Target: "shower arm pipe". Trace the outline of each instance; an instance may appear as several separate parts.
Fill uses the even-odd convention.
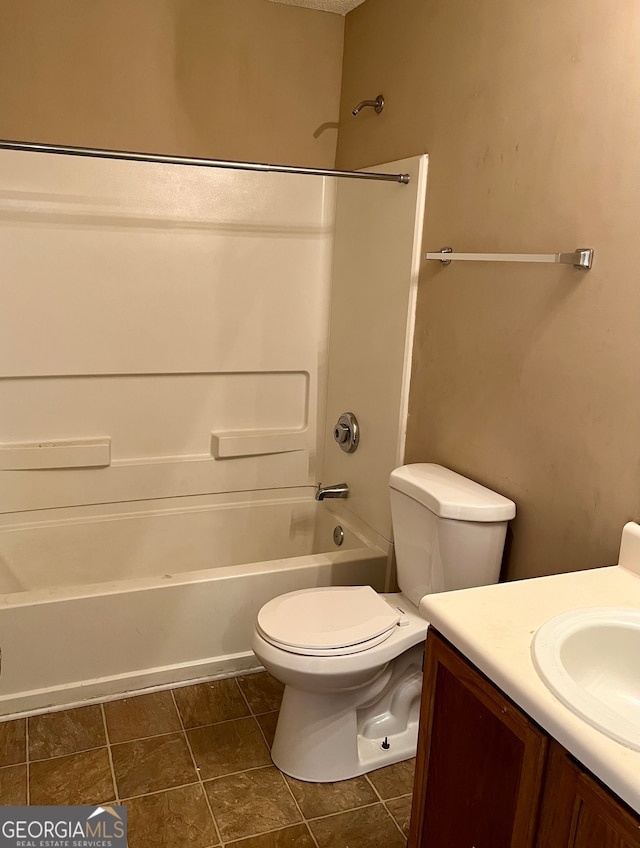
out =
[[[352,116],[357,116],[363,108],[372,107],[376,114],[380,114],[383,110],[385,103],[383,95],[379,94],[375,100],[364,100],[357,104],[357,105],[352,111]]]
[[[5,140],[0,140],[0,149],[105,159],[194,166],[199,167],[278,173],[359,179],[395,182],[407,185],[410,181],[410,174],[391,174],[374,172],[311,168],[226,160],[221,160],[104,149],[100,149]]]

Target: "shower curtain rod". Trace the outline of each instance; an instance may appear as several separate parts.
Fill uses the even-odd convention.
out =
[[[164,155],[148,153],[99,149],[4,140],[0,140],[0,149],[42,153],[70,155],[92,158],[101,158],[119,160],[195,166],[201,167],[308,175],[397,182],[401,184],[408,184],[410,180],[409,174],[388,174],[384,173],[312,168],[235,161]]]

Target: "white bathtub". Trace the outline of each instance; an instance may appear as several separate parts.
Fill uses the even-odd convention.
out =
[[[281,593],[313,586],[368,583],[382,592],[388,585],[388,556],[355,522],[336,518],[337,504],[317,504],[307,488],[228,496],[203,496],[0,516],[0,647],[3,653],[0,680],[0,716],[5,717],[158,686],[240,672],[259,665],[249,646],[255,614],[263,603]],[[345,529],[344,543],[338,548],[332,539],[336,523]]]

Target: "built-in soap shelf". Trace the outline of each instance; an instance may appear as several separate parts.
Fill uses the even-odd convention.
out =
[[[13,471],[106,467],[111,465],[111,438],[100,438],[11,443],[0,443],[0,470]],[[211,437],[211,455],[216,459],[220,459],[282,453],[304,450],[308,447],[308,430],[249,430],[212,432]],[[198,458],[205,459],[206,455]]]
[[[10,443],[0,443],[0,470],[37,470],[75,468],[104,467],[110,465],[110,454],[111,438],[78,439],[32,442]]]
[[[308,430],[251,430],[211,432],[211,453],[215,459],[221,459],[298,451],[306,449],[308,445]]]

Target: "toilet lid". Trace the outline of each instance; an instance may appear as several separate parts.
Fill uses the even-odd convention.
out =
[[[265,604],[258,614],[258,626],[267,639],[293,651],[307,650],[311,652],[341,649],[373,640],[380,641],[379,636],[385,638],[396,625],[400,617],[399,611],[395,610],[369,586],[351,587],[324,587],[295,591],[278,597]]]

